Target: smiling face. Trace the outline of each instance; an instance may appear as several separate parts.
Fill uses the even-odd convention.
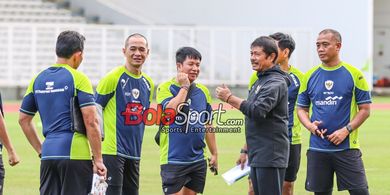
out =
[[[129,38],[126,44],[125,48],[123,48],[123,52],[128,64],[136,68],[138,68],[142,66],[148,56],[149,52],[148,46],[146,41],[143,37],[139,36],[134,36]]]
[[[339,59],[339,53],[341,46],[341,42],[336,39],[333,33],[320,33],[318,37],[316,42],[317,52],[320,59],[324,64],[328,64],[333,62]]]
[[[183,63],[177,63],[177,67],[179,72],[182,72],[188,74],[188,79],[189,79],[191,83],[196,80],[199,75],[200,71],[200,63],[201,63],[200,59],[197,59],[191,58],[187,56]]]
[[[266,70],[270,68],[274,65],[273,61],[275,57],[276,57],[274,53],[271,54],[267,56],[265,52],[263,51],[263,47],[255,46],[251,48],[251,53],[250,51],[251,56],[250,61],[251,59],[252,68],[253,70],[258,71],[262,71]]]

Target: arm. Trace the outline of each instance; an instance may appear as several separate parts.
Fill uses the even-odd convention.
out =
[[[321,121],[313,121],[312,123],[309,117],[309,108],[305,107],[301,107],[299,106],[295,109],[297,109],[297,114],[299,119],[304,127],[308,130],[314,135],[320,136],[323,140],[324,138],[324,134],[327,130],[325,129],[321,129],[321,131],[318,127],[321,123]]]
[[[208,147],[211,154],[211,159],[209,165],[211,166],[215,166],[213,167],[218,168],[218,155],[216,142],[215,133],[213,132],[206,131],[206,142]],[[207,129],[211,129],[212,127],[211,125],[207,125]]]
[[[19,124],[21,127],[26,137],[31,145],[34,149],[39,155],[41,154],[41,150],[42,144],[37,134],[37,130],[32,121],[33,117],[32,115],[29,115],[22,112],[20,112],[19,117]]]
[[[244,167],[248,158],[248,153],[247,144],[245,143],[240,152],[240,155],[237,161],[236,162],[237,166],[239,164],[241,165],[241,169],[244,169]]]
[[[354,130],[360,127],[363,122],[369,117],[370,113],[370,104],[366,103],[368,104],[362,104],[358,105],[358,108],[359,110],[356,115],[350,122],[349,124],[352,128]],[[336,145],[338,145],[344,141],[345,139],[350,133],[345,126],[342,128],[337,130],[330,135],[328,137],[329,141],[330,141]]]
[[[184,102],[188,92],[190,84],[190,82],[187,74],[179,72],[177,75],[176,79],[181,87],[181,88],[178,94],[170,100],[166,107],[167,108],[173,109],[177,110],[177,108],[179,104]]]
[[[228,87],[223,84],[222,86],[216,88],[216,95],[219,100],[220,98],[220,100],[230,104],[232,106],[237,109],[241,109],[240,108],[241,105],[244,100],[240,98],[233,95]]]
[[[166,107],[167,108],[168,108],[172,109],[177,110],[177,108],[179,104],[184,102],[187,95],[188,89],[184,88],[181,88],[179,92],[175,97],[170,100]]]
[[[278,104],[279,104],[282,97],[286,96],[287,99],[287,85],[279,82],[277,82],[270,81],[263,85],[263,86],[261,90],[259,91],[257,96],[255,100],[249,101],[243,101],[240,106],[240,111],[245,115],[250,118],[255,119],[259,119],[266,118],[267,114]]]
[[[93,155],[94,165],[97,170],[93,170],[95,171],[101,176],[107,177],[106,176],[106,167],[104,166],[101,151],[101,136],[99,128],[97,115],[95,106],[86,106],[81,108],[81,113],[82,111],[83,118],[87,133],[87,135],[91,148]]]
[[[19,163],[20,160],[9,138],[5,125],[5,122],[2,114],[0,111],[0,140],[7,150],[8,155],[9,159],[9,163],[12,167],[13,166]]]

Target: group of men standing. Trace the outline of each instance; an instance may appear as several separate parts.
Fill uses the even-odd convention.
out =
[[[106,195],[117,195],[124,194],[137,195],[139,191],[139,170],[142,144],[145,127],[145,118],[135,114],[149,109],[152,100],[155,87],[151,78],[142,71],[142,67],[149,54],[148,40],[142,35],[137,33],[131,35],[127,38],[122,52],[126,60],[124,65],[113,69],[101,79],[94,95],[91,83],[85,75],[77,70],[83,59],[83,54],[85,37],[74,31],[64,31],[58,37],[56,47],[57,60],[56,64],[38,74],[31,82],[24,97],[20,110],[19,122],[27,138],[41,159],[40,180],[40,194],[89,194],[92,182],[92,176],[94,172],[105,178],[108,184]],[[207,144],[211,154],[209,165],[217,169],[217,150],[214,133],[208,133],[204,131],[196,134],[160,132],[161,166],[162,188],[165,194],[191,194],[202,193],[204,189],[207,167],[204,149]],[[171,108],[178,112],[178,105],[186,99],[193,99],[188,109],[200,111],[207,110],[211,111],[211,99],[208,89],[204,86],[194,82],[199,75],[202,56],[196,49],[189,47],[182,47],[176,53],[176,62],[178,73],[176,77],[160,85],[157,91],[157,100],[164,109]],[[71,111],[71,98],[77,98],[86,129],[86,135],[71,130],[72,126]],[[36,112],[39,112],[43,126],[44,143],[42,143],[33,124],[32,120]],[[101,107],[103,111],[103,129],[99,129],[98,118],[96,107]],[[191,123],[188,128],[201,127],[200,123]],[[166,123],[173,128],[177,123]],[[104,140],[102,141],[101,131],[104,131]],[[191,93],[187,95],[193,82]],[[203,118],[205,123],[211,118]]]
[[[361,71],[355,67],[340,60],[339,54],[342,44],[341,34],[334,29],[325,29],[319,33],[316,43],[318,55],[322,63],[310,70],[304,75],[287,62],[295,48],[295,43],[289,35],[278,33],[257,38],[251,45],[251,57],[252,69],[256,71],[250,81],[248,98],[245,100],[235,96],[231,92],[225,85],[216,89],[217,97],[238,109],[245,115],[246,143],[241,150],[241,155],[237,162],[243,165],[248,158],[251,169],[249,194],[266,195],[293,194],[293,186],[299,168],[301,144],[299,120],[311,133],[309,148],[307,152],[307,172],[305,188],[317,195],[332,195],[334,173],[336,173],[338,190],[348,190],[351,195],[365,195],[369,194],[367,181],[359,147],[358,134],[358,128],[369,117],[371,99],[368,85]]]
[[[336,30],[326,29],[319,33],[317,41],[317,51],[322,63],[303,75],[295,66],[290,65],[289,60],[295,48],[295,43],[291,36],[283,33],[277,33],[255,39],[251,45],[250,59],[254,73],[250,79],[249,94],[246,100],[233,95],[228,87],[224,85],[216,88],[216,96],[239,110],[245,115],[246,143],[242,149],[238,163],[243,164],[248,161],[251,168],[249,194],[263,195],[292,194],[300,163],[301,149],[301,124],[311,132],[307,170],[306,189],[319,195],[332,194],[334,172],[336,172],[339,190],[349,190],[350,194],[357,195],[368,194],[368,187],[358,142],[358,127],[369,117],[371,98],[363,74],[356,68],[340,60],[341,36]],[[138,119],[134,113],[146,111],[150,107],[155,87],[151,78],[142,71],[142,67],[149,54],[149,46],[146,38],[140,34],[132,34],[126,39],[123,52],[126,59],[125,64],[114,69],[101,79],[94,94],[92,85],[87,76],[77,70],[83,59],[85,37],[74,31],[64,31],[58,37],[56,46],[57,62],[34,77],[27,90],[20,109],[19,122],[28,140],[41,159],[40,178],[40,194],[87,194],[91,187],[93,172],[104,177],[108,184],[107,194],[126,194],[137,195],[139,190],[139,171],[142,143],[145,126],[143,122],[134,124]],[[165,124],[166,128],[180,131],[159,131],[160,158],[163,194],[192,195],[203,192],[206,178],[207,162],[204,150],[207,144],[210,152],[209,165],[215,172],[218,167],[218,152],[214,133],[207,130],[188,134],[187,129],[195,128],[206,129],[211,127],[212,115],[202,115],[193,122],[182,122],[193,118],[176,115]],[[212,113],[210,91],[203,85],[195,82],[200,73],[202,56],[194,47],[182,47],[176,51],[177,76],[159,85],[156,94],[157,103],[165,110],[170,109],[183,114],[183,102],[188,110],[200,112],[205,111]],[[71,130],[71,100],[74,96],[78,100],[86,130],[86,135]],[[32,120],[38,111],[43,125],[44,143],[40,140]],[[103,108],[104,140],[102,141],[96,104]],[[19,161],[16,153],[11,160],[14,165]],[[4,140],[0,130],[0,139]]]

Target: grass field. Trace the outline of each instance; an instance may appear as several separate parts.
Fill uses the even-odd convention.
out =
[[[390,154],[389,150],[390,146],[390,135],[389,131],[390,125],[390,110],[373,110],[369,119],[360,129],[360,139],[362,152],[371,193],[373,195],[390,195]],[[18,166],[14,167],[10,167],[7,163],[7,155],[4,149],[3,156],[6,172],[4,195],[18,195],[39,194],[39,169],[40,163],[39,159],[26,139],[17,123],[17,113],[6,113],[6,120],[9,133],[11,138],[18,153],[22,160]],[[149,127],[145,131],[142,154],[141,167],[140,195],[161,195],[161,181],[159,173],[159,153],[158,148],[153,139],[156,129],[155,127]],[[231,168],[234,164],[239,154],[239,150],[244,142],[244,130],[240,133],[234,134],[217,134],[217,140],[219,155],[219,170],[220,174]],[[204,195],[244,195],[247,191],[247,180],[243,179],[239,181],[231,186],[227,186],[220,175],[216,176],[208,174]],[[304,182],[306,171],[306,152],[309,132],[303,130],[303,141],[301,165],[297,180],[295,186],[295,191],[297,195],[310,194],[304,190]],[[238,111],[229,111],[224,117],[235,118],[243,117]],[[376,98],[374,102],[381,103],[390,103],[389,98]],[[349,194],[345,191],[343,192],[336,192],[333,194]]]

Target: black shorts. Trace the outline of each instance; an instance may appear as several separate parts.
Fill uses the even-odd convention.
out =
[[[207,166],[206,161],[202,159],[202,161],[187,165],[175,165],[169,164],[161,165],[161,170],[162,184],[163,192],[166,194],[171,194],[179,192],[183,188],[181,187],[186,187],[198,193],[203,193],[206,178]]]
[[[41,160],[40,175],[40,194],[44,195],[48,194],[65,195],[83,195],[88,194],[91,190],[93,175],[93,166],[91,160]]]
[[[117,195],[124,194],[138,195],[139,191],[139,166],[140,160],[131,159],[120,156],[114,155],[103,155],[103,161],[107,169],[107,179],[108,187],[105,195]]]
[[[286,168],[260,167],[251,167],[251,171],[250,175],[254,192],[256,193],[254,194],[271,195],[282,195],[282,189],[285,172]]]
[[[294,182],[297,178],[297,174],[300,166],[301,150],[301,144],[293,144],[295,145],[290,144],[289,158],[288,167],[287,167],[284,179],[284,181],[290,182]]]
[[[307,173],[306,182],[305,186],[306,190],[314,192],[325,192],[332,191],[333,187],[334,173],[336,173],[338,190],[366,189],[368,186],[363,163],[362,158],[361,159],[362,154],[359,149],[352,149],[338,152],[327,152],[307,151]]]
[[[2,158],[2,154],[0,154],[0,195],[2,195],[3,194],[4,182],[5,171]]]

